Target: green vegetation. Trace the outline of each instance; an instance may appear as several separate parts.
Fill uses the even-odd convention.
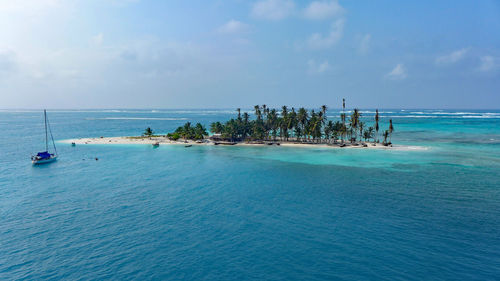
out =
[[[175,132],[167,134],[167,137],[172,140],[179,140],[177,139],[182,138],[185,140],[200,140],[204,139],[204,136],[208,136],[206,129],[202,124],[198,123],[193,127],[192,127],[190,122],[187,122],[184,126],[178,127]]]
[[[146,128],[143,134],[143,136],[149,137],[153,136],[154,132],[153,131],[149,126],[148,128]]]
[[[323,105],[317,110],[307,110],[303,107],[298,109],[282,106],[280,110],[258,105],[254,106],[254,112],[255,118],[251,120],[247,112],[242,113],[240,108],[236,109],[237,117],[231,119],[224,123],[214,122],[210,124],[210,130],[213,139],[233,142],[242,141],[288,141],[304,143],[320,143],[331,144],[339,142],[343,145],[346,141],[355,144],[364,141],[378,142],[379,122],[379,114],[377,109],[374,118],[374,126],[369,126],[361,120],[362,114],[360,110],[355,107],[349,116],[345,110],[345,99],[343,99],[340,121],[327,120],[327,106]],[[204,126],[198,123],[193,127],[189,121],[183,126],[179,127],[172,133],[167,134],[168,139],[177,140],[181,138],[185,140],[202,140],[208,135]],[[390,145],[394,129],[391,119],[389,127],[383,134],[383,145]],[[151,129],[147,128],[144,134],[146,136],[154,134]]]
[[[310,143],[335,143],[339,141],[343,143],[348,140],[352,143],[356,143],[361,140],[377,142],[376,138],[379,128],[379,118],[378,109],[375,116],[375,122],[374,127],[367,127],[365,122],[360,121],[362,114],[359,109],[354,109],[349,117],[345,111],[345,99],[343,99],[343,109],[340,117],[340,121],[334,121],[328,120],[326,115],[327,105],[322,105],[318,111],[313,110],[309,111],[304,108],[300,108],[297,110],[283,106],[280,111],[270,108],[265,105],[260,106],[258,105],[254,106],[255,120],[250,120],[248,113],[241,114],[241,109],[237,109],[237,115],[236,119],[231,119],[225,123],[215,122],[210,124],[210,131],[222,140],[235,141],[275,141],[277,140]],[[388,132],[388,137],[390,138],[394,129],[390,119],[390,126]],[[386,138],[384,138],[384,144],[390,144]]]
[[[181,135],[177,132],[173,132],[175,133],[168,133],[167,136],[170,140],[174,140],[175,141],[179,139],[180,137],[181,139]]]

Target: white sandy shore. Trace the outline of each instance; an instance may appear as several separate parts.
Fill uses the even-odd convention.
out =
[[[62,140],[58,142],[70,144],[73,143],[81,145],[82,144],[144,144],[151,145],[158,142],[161,145],[214,145],[214,141],[206,140],[202,143],[198,143],[190,140],[186,141],[182,140],[174,141],[164,137],[150,137],[152,138],[144,137],[101,137],[99,138],[83,138]],[[426,147],[418,146],[400,146],[396,145],[389,147],[379,144],[374,145],[371,143],[367,143],[367,147],[360,145],[355,146],[348,144],[344,148],[371,149],[380,149],[403,150],[426,150]],[[309,143],[298,143],[277,141],[281,146],[290,147],[299,147],[318,148],[322,147],[327,148],[342,148],[337,144],[333,145]],[[260,143],[254,143],[238,142],[237,146],[268,146],[268,142]]]

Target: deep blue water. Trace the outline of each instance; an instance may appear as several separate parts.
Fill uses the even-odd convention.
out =
[[[500,277],[500,111],[383,110],[383,129],[391,117],[395,126],[394,143],[420,149],[383,150],[300,148],[276,147],[162,146],[156,150],[147,145],[71,145],[58,143],[59,161],[34,168],[29,159],[31,154],[43,149],[43,113],[38,111],[0,111],[0,279],[55,280],[156,280],[160,279],[225,280],[492,280]],[[168,132],[187,121],[207,123],[230,118],[234,110],[103,110],[69,111],[48,111],[56,140],[81,137],[139,135],[148,125],[160,133]],[[365,111],[366,122],[371,122],[373,112]],[[331,110],[328,114],[333,120],[339,113]]]

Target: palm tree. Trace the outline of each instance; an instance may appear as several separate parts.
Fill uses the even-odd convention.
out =
[[[339,135],[342,136],[342,129],[344,126],[340,121],[336,121],[334,124],[333,128],[334,142],[336,142]]]
[[[339,129],[339,130],[341,137],[341,141],[343,145],[344,143],[344,139],[347,134],[347,128],[345,124],[341,124],[340,128]]]
[[[264,125],[262,121],[262,113],[259,105],[255,105],[254,107],[257,120],[254,122],[253,127],[253,133],[252,135],[255,140],[262,140],[264,137],[265,132],[264,129]]]
[[[243,115],[243,122],[242,126],[243,126],[242,134],[242,138],[245,139],[250,135],[251,127],[249,120],[249,114],[246,112],[244,112]]]
[[[204,136],[208,135],[208,132],[207,134],[206,129],[202,124],[198,123],[197,123],[194,129],[194,139],[199,140],[203,139],[204,137]]]
[[[303,133],[301,127],[297,125],[297,126],[294,127],[294,134],[296,138],[296,140],[297,142],[301,140],[300,139]]]
[[[225,127],[224,125],[224,130],[222,134],[223,138],[228,139],[230,139],[231,142],[238,138],[238,133],[237,122],[233,119],[229,119],[231,120],[227,121]]]
[[[294,108],[292,106],[292,110],[289,113],[287,117],[288,119],[287,128],[287,132],[289,131],[293,132],[293,128],[296,126],[297,120],[297,115]],[[287,139],[288,141],[288,138]]]
[[[359,121],[359,137],[361,142],[361,139],[363,135],[363,128],[365,124],[364,122]],[[366,142],[366,139],[365,140]]]
[[[223,125],[219,122],[214,122],[210,124],[210,132],[214,134],[219,134],[221,133],[223,129]]]
[[[393,123],[392,124],[392,119],[390,119],[389,122],[390,122],[389,129],[389,133],[390,141],[388,142],[392,143],[392,134],[394,130]]]
[[[308,113],[306,109],[302,107],[300,107],[297,116],[297,121],[299,125],[300,123],[300,131],[303,136],[304,136],[304,141],[306,138],[306,128],[308,120]]]
[[[181,134],[185,140],[191,138],[191,137],[193,133],[193,129],[190,122],[186,122],[184,126],[183,127],[182,134]]]
[[[376,138],[377,140],[376,140],[378,143],[378,138],[379,124],[379,114],[378,109],[376,109],[375,120],[375,124]],[[375,139],[374,137],[374,141],[375,143]]]
[[[241,110],[242,109],[238,108],[236,110],[238,113],[238,118],[237,116],[238,120],[241,120]]]
[[[324,113],[322,114],[326,116],[327,106],[326,105],[322,105],[321,108],[321,112]]]
[[[316,137],[319,143],[320,141],[321,143],[322,135],[322,127],[324,123],[324,116],[322,111],[320,111],[317,116],[317,121],[314,127],[314,132]]]
[[[283,140],[288,139],[288,109],[286,105],[282,106],[282,110],[281,114],[282,118],[281,127],[281,136]]]
[[[356,108],[353,111],[352,115],[351,113],[351,118],[350,122],[351,128],[357,136],[357,129],[359,126],[359,125],[361,114],[359,111],[360,110]],[[351,141],[353,137],[351,135]],[[357,137],[358,136],[354,137],[356,139]],[[352,132],[351,133],[352,135]]]
[[[147,137],[151,137],[154,133],[152,129],[149,127],[147,127],[144,132],[143,135]]]
[[[257,119],[261,119],[261,111],[259,105],[255,105],[254,107],[255,113]]]
[[[342,106],[342,113],[340,115],[341,120],[344,128],[345,126],[346,128],[345,122],[346,122],[345,105],[345,98],[343,98],[342,101],[343,101]],[[341,135],[342,141],[343,144],[344,142],[344,134]],[[342,130],[345,131],[346,134],[347,130],[346,130]]]
[[[275,142],[278,129],[278,117],[276,109],[271,109],[268,114],[267,117],[267,123],[269,124],[268,126],[270,130],[272,132],[273,139]]]
[[[353,143],[353,138],[354,140],[353,133],[354,132],[356,132],[356,130],[353,124],[353,120],[351,119],[349,123],[347,124],[346,129],[346,133],[348,134],[350,142]]]
[[[327,106],[326,105],[322,105],[321,108],[321,122],[323,126],[325,126],[327,119],[326,113],[327,109]]]
[[[269,131],[268,122],[264,119],[266,119],[267,115],[269,112],[269,110],[265,104],[263,104],[261,108],[262,108],[262,112],[263,120],[262,125],[264,133],[264,138],[267,139],[268,139],[269,135]]]
[[[333,121],[329,120],[324,129],[325,138],[328,144],[329,142],[330,144],[330,138],[334,131],[334,125]]]
[[[313,140],[319,142],[321,139],[322,134],[321,131],[321,125],[322,127],[321,121],[321,117],[322,113],[321,112],[317,113],[313,110],[311,112],[311,117],[309,121],[309,126],[308,131],[311,136],[312,136]]]
[[[368,130],[368,135],[369,135],[368,139],[371,138],[375,139],[374,138],[374,129],[373,127],[369,127]]]
[[[365,140],[365,142],[371,138],[373,137],[373,131],[374,131],[373,127],[369,127],[368,129],[363,132],[363,136]]]
[[[389,131],[387,130],[385,131],[384,131],[383,135],[384,139],[383,144],[386,145],[387,145],[387,139],[389,135]]]

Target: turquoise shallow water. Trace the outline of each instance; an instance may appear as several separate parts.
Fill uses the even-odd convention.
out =
[[[0,111],[0,217],[0,279],[54,280],[159,279],[246,280],[358,280],[362,279],[411,280],[491,280],[500,277],[500,111],[383,110],[384,123],[391,117],[395,124],[394,143],[422,147],[426,150],[373,150],[272,147],[202,147],[162,146],[157,149],[144,145],[77,145],[58,144],[60,159],[53,164],[37,167],[31,167],[29,156],[43,147],[43,113],[33,111]],[[233,110],[101,110],[69,111],[48,111],[55,137],[59,140],[78,137],[138,135],[149,125],[158,132],[167,132],[189,120],[203,123],[230,118]],[[371,119],[371,110],[366,110],[363,115]]]

